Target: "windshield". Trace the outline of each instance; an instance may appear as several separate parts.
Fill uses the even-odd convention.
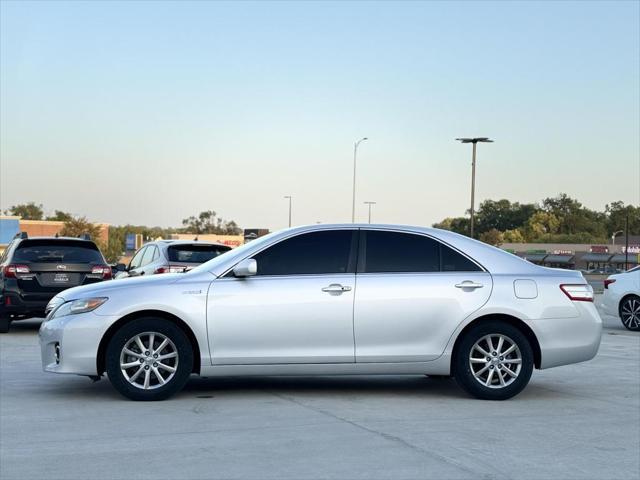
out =
[[[270,242],[274,236],[281,233],[281,231],[277,232],[273,232],[257,239],[249,242],[239,247],[230,250],[189,271],[189,273],[198,273],[213,270],[218,265],[224,262],[232,256],[242,256],[243,253],[255,247],[259,247]]]
[[[206,262],[231,249],[228,246],[218,245],[179,244],[168,247],[168,258],[170,262],[191,263],[198,263],[198,264]]]
[[[19,245],[13,256],[12,262],[19,263],[81,263],[100,264],[104,262],[101,254],[95,245],[89,242],[36,240],[26,240]]]

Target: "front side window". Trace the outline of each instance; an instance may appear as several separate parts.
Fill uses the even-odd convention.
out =
[[[366,239],[363,245],[364,250],[360,271],[364,273],[420,273],[443,272],[465,272],[482,271],[476,264],[451,248],[434,239],[422,235],[385,231],[366,231]]]
[[[157,253],[157,247],[153,245],[149,245],[151,246],[148,246],[146,251],[142,259],[141,266],[145,266],[151,263],[154,259],[155,258],[157,258],[156,251]]]
[[[129,265],[129,270],[132,270],[140,267],[142,260],[144,254],[148,247],[144,247],[136,253],[132,259]]]
[[[335,274],[348,273],[354,269],[350,267],[351,248],[354,231],[350,230],[338,230],[334,231],[324,231],[302,234],[282,241],[253,256],[257,263],[257,276],[275,275]]]

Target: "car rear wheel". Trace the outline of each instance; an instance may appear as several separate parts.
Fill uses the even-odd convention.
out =
[[[621,303],[619,312],[622,323],[628,330],[635,331],[640,331],[640,297],[633,295],[624,298]]]
[[[148,317],[135,320],[125,325],[115,333],[108,345],[106,353],[106,371],[113,386],[124,396],[133,400],[153,401],[167,399],[182,389],[188,380],[193,368],[193,349],[185,333],[174,323],[166,319]]]
[[[534,363],[533,352],[528,340],[520,330],[509,324],[497,321],[479,323],[467,332],[456,350],[453,361],[453,368],[455,379],[462,388],[476,398],[491,400],[506,400],[518,394],[526,387],[532,374]]]

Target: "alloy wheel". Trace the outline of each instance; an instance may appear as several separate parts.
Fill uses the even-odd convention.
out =
[[[636,330],[640,329],[640,300],[636,298],[629,298],[622,304],[621,311],[621,319],[623,323],[628,329],[632,330]]]
[[[144,332],[134,336],[127,341],[122,349],[120,356],[120,368],[124,377],[131,385],[144,390],[156,389],[165,385],[174,377],[178,366],[178,351],[174,343],[166,336],[157,332]]]
[[[520,374],[522,363],[522,355],[517,343],[507,336],[502,334],[490,334],[482,337],[472,347],[469,354],[469,365],[474,378],[485,387],[497,389],[506,387],[514,382]]]

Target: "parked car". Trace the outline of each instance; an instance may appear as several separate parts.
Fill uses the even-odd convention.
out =
[[[121,264],[116,265],[116,279],[130,277],[163,273],[181,273],[189,270],[221,254],[231,250],[229,246],[217,243],[198,241],[164,240],[160,240],[147,243],[134,254],[128,266]]]
[[[626,272],[609,276],[604,282],[604,294],[602,298],[602,306],[603,310],[606,314],[619,317],[622,323],[628,330],[635,331],[640,331],[640,266],[632,269]]]
[[[91,284],[112,278],[112,272],[96,244],[87,237],[83,238],[51,237],[30,237],[25,233],[20,233],[10,243],[0,259],[0,333],[8,333],[12,321],[36,317],[44,317],[47,304],[56,294],[71,287]]]
[[[259,375],[419,374],[453,376],[464,389],[477,398],[501,400],[514,396],[526,386],[535,367],[543,369],[593,359],[600,345],[602,323],[593,303],[593,291],[579,272],[544,268],[525,261],[509,253],[453,232],[417,227],[348,224],[297,227],[261,237],[182,274],[157,275],[66,290],[50,301],[51,312],[39,331],[43,369],[49,372],[85,375],[97,379],[106,373],[114,387],[123,395],[134,400],[162,400],[180,391],[192,373],[208,376]]]

